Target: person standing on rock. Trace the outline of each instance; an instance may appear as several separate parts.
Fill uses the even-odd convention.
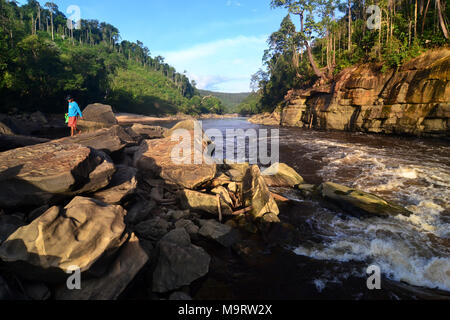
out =
[[[77,130],[79,134],[83,133],[81,131],[77,129],[77,118],[79,115],[82,120],[83,116],[81,111],[78,105],[70,95],[65,99],[69,102],[68,116],[69,118],[68,125],[71,129],[71,135],[72,137],[76,134]]]

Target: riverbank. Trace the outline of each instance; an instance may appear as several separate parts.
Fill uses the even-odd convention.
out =
[[[250,119],[251,123],[270,125],[278,125],[290,127],[311,128],[322,130],[330,130],[401,135],[449,138],[450,126],[450,49],[444,48],[433,51],[429,51],[407,63],[397,70],[382,71],[382,65],[372,64],[363,64],[345,69],[329,84],[319,85],[303,90],[291,90],[287,95],[284,102],[271,114],[256,115]]]
[[[166,128],[139,124],[118,125],[109,106],[91,105],[83,124],[92,130],[76,137],[48,141],[28,140],[28,147],[11,147],[2,154],[0,233],[0,277],[2,294],[15,295],[16,299],[197,299],[352,299],[448,299],[448,293],[435,288],[449,285],[446,276],[447,225],[444,207],[448,206],[445,184],[447,146],[437,143],[433,145],[347,133],[332,135],[295,128],[280,128],[280,160],[292,168],[283,167],[277,179],[267,176],[258,167],[245,164],[174,165],[170,159],[174,142],[169,139],[172,126],[169,121]],[[63,287],[65,265],[82,263],[82,291],[69,292]],[[203,120],[203,129],[260,129],[244,119]],[[372,263],[381,263],[383,274],[381,291],[368,291],[366,269]],[[183,121],[174,127],[193,130],[194,121]],[[31,238],[38,225],[45,235],[42,241]],[[66,251],[77,248],[84,259],[78,260]],[[65,223],[68,218],[85,222],[81,225]],[[381,196],[388,201],[357,191],[364,190]],[[415,163],[416,154],[429,156]],[[101,245],[92,245],[94,238],[102,239]],[[44,267],[47,262],[55,268],[51,270]],[[327,184],[329,180],[342,185]]]
[[[131,114],[121,113],[116,114],[117,121],[121,124],[148,123],[156,122],[154,123],[163,122],[180,121],[190,119],[196,119],[200,120],[205,119],[225,119],[236,118],[240,116],[237,114],[225,114],[223,115],[209,114],[197,116],[192,116],[181,114],[173,116],[159,117],[146,116],[142,115]]]

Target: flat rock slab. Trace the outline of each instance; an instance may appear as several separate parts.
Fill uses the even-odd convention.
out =
[[[109,128],[102,129],[92,132],[85,133],[72,137],[68,137],[54,141],[55,143],[66,144],[79,144],[88,147],[106,152],[110,154],[115,152],[120,151],[126,147],[137,143],[133,139],[123,128],[118,125]]]
[[[191,244],[189,235],[183,227],[172,231],[163,238],[158,245],[159,251],[159,255],[157,265],[153,275],[153,291],[160,293],[169,292],[191,284],[194,281],[206,275],[209,271],[209,266],[211,259],[204,249]]]
[[[401,215],[410,216],[412,213],[406,209],[400,206],[387,201],[375,195],[330,182],[324,183],[319,187],[322,197],[333,202],[345,211],[355,215],[372,215],[385,217]]]
[[[145,175],[159,176],[168,183],[177,185],[189,189],[195,189],[212,180],[216,174],[216,165],[212,159],[203,156],[202,143],[187,142],[187,146],[191,145],[187,154],[177,153],[180,148],[180,141],[173,141],[169,138],[154,140],[145,140],[142,144],[140,149],[135,155],[134,163],[141,173]],[[195,164],[194,157],[195,150],[199,151],[201,159],[200,164]]]
[[[99,184],[89,183],[92,178],[91,174],[101,164],[107,160],[100,154],[89,148],[76,144],[62,144],[51,142],[42,144],[20,148],[0,153],[0,207],[7,208],[13,208],[25,206],[40,206],[46,204],[57,195],[75,195],[77,191],[94,192],[106,186],[113,173],[114,167],[109,167],[109,170],[103,171],[106,176],[101,179],[97,174],[96,178]],[[89,189],[83,187],[89,184]]]
[[[125,229],[124,219],[126,212],[121,206],[106,205],[93,199],[77,197],[63,209],[59,207],[52,207],[41,216],[28,225],[20,228],[9,237],[0,247],[0,259],[10,265],[14,271],[18,273],[26,279],[53,282],[64,281],[67,277],[66,271],[73,266],[77,266],[81,272],[87,271],[104,255],[118,249],[125,240],[123,236]]]
[[[223,216],[232,215],[233,211],[231,207],[221,198],[218,200],[217,196],[194,191],[187,189],[180,192],[180,197],[181,203],[184,208],[196,211],[201,211],[213,214],[217,216],[219,215],[219,202],[220,200],[220,205]]]
[[[137,169],[131,167],[123,166],[117,166],[115,174],[112,177],[110,184],[106,188],[106,189],[95,193],[92,197],[101,201],[105,203],[112,204],[118,204],[129,195],[134,193],[137,187],[137,178],[136,180]]]
[[[141,247],[138,238],[133,234],[128,242],[122,246],[117,257],[110,266],[106,274],[100,278],[96,279],[81,279],[81,290],[68,290],[66,286],[62,286],[56,290],[55,296],[56,300],[114,300],[118,299],[121,294],[133,280],[142,268],[147,264],[149,257]]]
[[[270,167],[262,172],[262,175],[266,182],[269,187],[294,187],[304,183],[304,180],[294,169],[283,163],[275,163]]]
[[[158,126],[152,126],[140,124],[135,124],[129,129],[137,135],[144,137],[146,139],[155,139],[164,138],[167,133],[168,129]]]

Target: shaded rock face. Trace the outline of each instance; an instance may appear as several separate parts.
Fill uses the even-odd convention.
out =
[[[213,179],[216,174],[216,165],[212,159],[207,156],[203,155],[202,143],[192,143],[190,153],[181,155],[179,159],[175,162],[172,156],[174,153],[178,158],[177,148],[181,147],[179,141],[172,141],[171,138],[154,140],[144,140],[139,151],[135,154],[134,163],[142,174],[162,178],[168,183],[177,185],[189,189],[195,189]],[[201,160],[201,164],[195,164],[195,152],[199,152]]]
[[[215,220],[200,220],[201,227],[199,231],[199,234],[207,238],[215,241],[225,247],[230,247],[234,244],[239,240],[239,235],[236,229],[224,224],[219,223]]]
[[[149,257],[141,247],[139,243],[139,239],[133,234],[128,242],[122,246],[116,259],[112,262],[107,271],[101,278],[95,278],[89,279],[81,278],[81,290],[68,290],[66,286],[62,286],[56,290],[55,296],[56,300],[116,300],[143,267],[147,264]]]
[[[337,77],[333,85],[292,92],[282,111],[281,118],[281,125],[330,130],[336,130],[359,131],[371,133],[401,134],[435,136],[448,136],[450,121],[450,49],[441,49],[428,52],[402,66],[399,70],[383,73],[380,65],[365,64],[343,70]],[[253,122],[264,123],[255,117]]]
[[[270,192],[268,187],[264,179],[261,174],[259,167],[256,164],[248,169],[243,182],[243,195],[246,208],[247,207],[252,207],[251,213],[254,218],[260,218],[267,214],[271,213],[275,215],[279,215],[279,209],[273,197]]]
[[[336,204],[345,211],[355,215],[372,216],[380,216],[385,217],[401,215],[410,216],[412,213],[401,206],[391,203],[375,195],[364,192],[333,183],[328,182],[323,184],[319,187],[322,197]]]
[[[158,246],[159,254],[157,265],[153,275],[153,291],[160,293],[169,292],[190,284],[194,281],[204,276],[208,273],[211,259],[205,250],[192,244],[189,235],[183,227],[172,231],[165,236],[160,242]]]
[[[15,216],[4,215],[0,215],[0,244],[5,241],[8,237],[16,231],[16,230],[25,225],[24,221],[19,218]]]
[[[31,280],[41,280],[45,279],[50,282],[66,280],[66,271],[73,266],[78,266],[81,272],[89,270],[101,257],[118,249],[126,239],[123,237],[125,229],[124,219],[126,212],[122,207],[118,206],[107,205],[92,199],[80,197],[76,197],[63,209],[59,207],[52,207],[41,216],[28,225],[20,228],[7,239],[0,247],[0,258],[12,266],[13,270],[25,278]]]
[[[128,196],[134,193],[137,187],[137,181],[136,177],[137,169],[125,166],[117,166],[116,171],[112,177],[110,184],[106,188],[106,189],[95,193],[92,197],[101,201],[108,204],[119,204]]]
[[[283,163],[274,163],[271,167],[267,169],[262,172],[263,177],[269,187],[294,187],[304,183],[304,180],[294,169]]]
[[[72,137],[68,137],[53,141],[56,143],[67,144],[78,144],[106,152],[110,154],[123,150],[127,146],[135,144],[134,140],[123,128],[118,125],[112,126],[114,127],[103,129],[97,130],[93,132],[86,133]]]
[[[182,206],[186,209],[196,210],[206,212],[218,216],[219,214],[219,200],[220,202],[221,212],[224,216],[228,215],[232,215],[233,211],[231,207],[221,198],[218,199],[217,196],[194,191],[186,189],[180,193],[180,198]]]
[[[18,148],[49,142],[49,140],[48,139],[40,138],[25,136],[18,135],[0,134],[0,152],[2,152],[12,150]]]
[[[11,150],[0,154],[0,201],[0,207],[7,208],[12,208],[30,206],[40,206],[59,196],[75,195],[84,192],[94,192],[108,185],[115,168],[109,159],[103,154],[77,144],[61,144],[52,142]]]
[[[83,111],[83,118],[87,121],[102,123],[110,125],[114,125],[119,124],[114,114],[111,106],[95,103],[96,104],[91,104],[86,107]]]

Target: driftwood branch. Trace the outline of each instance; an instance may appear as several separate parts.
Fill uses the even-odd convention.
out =
[[[253,210],[253,207],[251,206],[246,208],[245,208],[241,210],[233,212],[233,215],[236,216],[243,214],[244,214]]]

